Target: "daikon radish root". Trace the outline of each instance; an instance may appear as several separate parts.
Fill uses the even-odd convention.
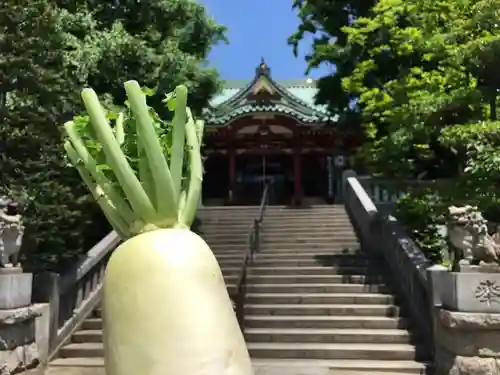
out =
[[[195,216],[201,194],[202,166],[200,151],[203,122],[194,120],[187,105],[187,88],[181,85],[165,100],[174,113],[172,124],[165,123],[147,106],[146,96],[135,81],[125,82],[129,108],[119,113],[105,110],[92,89],[83,89],[82,96],[88,116],[81,116],[64,125],[67,136],[65,147],[70,161],[76,168],[111,224],[124,241],[112,254],[105,273],[103,289],[104,347],[106,375],[253,375],[252,368],[247,348],[232,306],[220,268],[213,253],[201,237],[189,230]],[[115,121],[114,127],[110,125],[110,119]]]

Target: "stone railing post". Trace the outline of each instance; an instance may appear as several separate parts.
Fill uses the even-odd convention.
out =
[[[351,169],[348,169],[343,171],[342,175],[341,190],[340,192],[341,196],[338,201],[340,202],[344,202],[346,196],[347,182],[348,178],[352,177],[356,177],[357,175],[355,171]]]
[[[16,373],[35,366],[44,361],[48,344],[48,325],[44,316],[47,312],[44,305],[32,305],[32,288],[33,274],[23,272],[18,260],[18,255],[21,245],[24,232],[24,228],[19,207],[12,200],[0,196],[0,338],[0,374],[9,374]]]

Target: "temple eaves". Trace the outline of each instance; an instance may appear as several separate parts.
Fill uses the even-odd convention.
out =
[[[272,79],[270,75],[270,68],[262,57],[260,62],[255,71],[255,76],[251,81],[227,82],[222,91],[210,101],[210,107],[204,110],[204,115],[207,125],[224,125],[230,122],[234,118],[249,114],[266,112],[286,115],[296,118],[299,122],[313,124],[323,124],[336,121],[336,117],[331,117],[325,105],[316,105],[315,100],[317,89],[314,81],[310,79],[279,81]]]

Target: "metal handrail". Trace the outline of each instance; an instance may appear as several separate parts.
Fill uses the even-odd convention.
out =
[[[253,262],[255,255],[260,249],[260,237],[262,224],[268,202],[269,187],[270,183],[266,183],[262,196],[257,217],[254,219],[250,230],[248,247],[245,253],[244,260],[239,275],[238,282],[236,286],[236,295],[234,299],[236,315],[242,331],[243,331],[244,311],[244,304],[246,293],[246,288],[248,272],[248,266]]]

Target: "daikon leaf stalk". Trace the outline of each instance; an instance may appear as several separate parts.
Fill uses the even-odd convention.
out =
[[[119,112],[115,110],[106,110],[94,91],[89,88],[82,90],[82,98],[88,115],[76,117],[64,125],[66,136],[65,147],[70,161],[76,168],[113,227],[122,237],[126,238],[148,231],[161,228],[189,228],[195,216],[201,193],[202,175],[202,166],[200,150],[203,121],[194,119],[187,105],[188,90],[184,85],[178,86],[175,91],[167,96],[167,107],[173,111],[173,119],[171,123],[161,120],[153,109],[147,105],[147,97],[136,81],[128,81],[124,85],[128,100],[125,107]]]

